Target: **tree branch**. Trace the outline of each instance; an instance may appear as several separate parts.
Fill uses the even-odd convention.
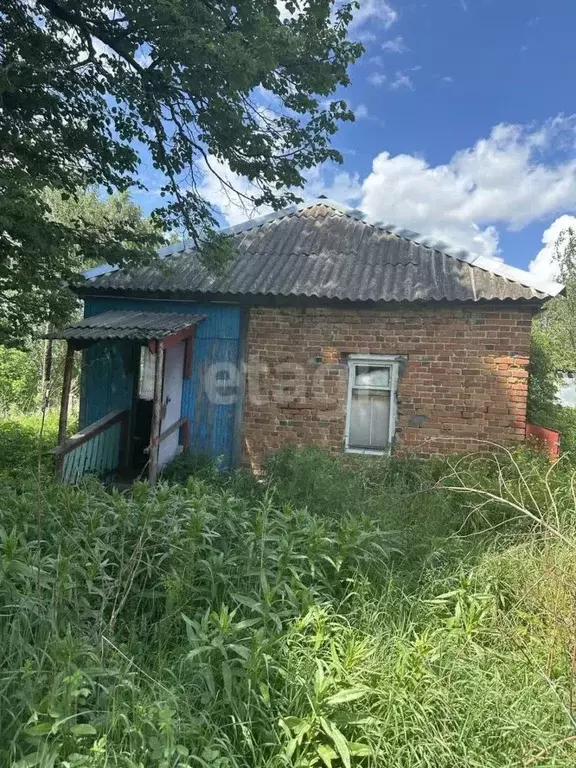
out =
[[[50,11],[55,17],[81,30],[90,37],[94,37],[106,45],[143,76],[147,70],[138,63],[133,56],[126,53],[122,48],[118,46],[118,42],[115,38],[111,37],[101,29],[87,23],[82,17],[63,7],[55,0],[39,0],[40,4]]]

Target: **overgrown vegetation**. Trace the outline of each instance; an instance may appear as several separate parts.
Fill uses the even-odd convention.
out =
[[[21,483],[25,484],[37,480],[37,474],[39,466],[43,480],[50,480],[53,463],[48,451],[57,444],[58,422],[58,413],[54,411],[48,411],[44,419],[40,413],[15,416],[11,418],[0,419],[0,483]],[[0,525],[2,525],[3,513],[0,507]]]
[[[554,271],[565,287],[564,292],[546,303],[542,312],[535,317],[532,332],[528,418],[534,423],[562,432],[562,447],[564,451],[576,452],[576,408],[561,405],[557,396],[563,372],[576,371],[576,233],[569,229],[561,234],[555,248]]]
[[[39,508],[38,483],[22,478],[0,484],[0,734],[0,765],[70,768],[299,767],[570,766],[576,757],[576,735],[572,697],[574,679],[576,542],[572,469],[562,463],[551,470],[538,455],[494,456],[448,462],[349,461],[312,450],[288,450],[274,458],[264,479],[215,476],[207,464],[183,484],[167,481],[154,491],[140,484],[129,494],[110,493],[93,480],[76,489],[44,483]],[[6,427],[0,434],[3,446],[12,431]]]

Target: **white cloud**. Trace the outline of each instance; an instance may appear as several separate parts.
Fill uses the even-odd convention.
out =
[[[390,84],[390,88],[393,90],[402,90],[400,89],[414,90],[414,86],[413,82],[411,78],[407,73],[403,72],[397,71],[393,79]]]
[[[387,30],[398,20],[398,12],[385,0],[359,0],[359,7],[353,11],[353,17],[349,27],[356,37],[366,42],[372,42],[376,40],[376,34],[366,29],[366,25],[375,23],[382,26]],[[294,13],[289,12],[286,6],[286,0],[276,0],[276,5],[281,21],[298,17],[304,10],[305,2],[298,3]],[[336,8],[344,1],[337,0]]]
[[[529,264],[529,271],[540,280],[557,280],[559,276],[557,264],[556,265],[554,258],[558,249],[561,253],[567,245],[567,241],[564,235],[570,229],[576,232],[576,217],[574,216],[565,214],[557,218],[544,232],[542,238],[543,247]]]
[[[348,109],[354,113],[356,120],[366,119],[366,118],[370,117],[369,112],[367,107],[364,103],[360,103],[354,106],[352,102],[344,100]],[[319,104],[320,108],[327,111],[334,102],[334,101],[330,99],[320,100]]]
[[[256,208],[250,198],[259,196],[259,188],[246,179],[231,171],[228,164],[209,155],[208,164],[202,164],[203,179],[197,190],[212,206],[219,210],[228,225],[235,225],[274,211],[271,206],[263,205]],[[305,190],[293,189],[294,193],[305,199],[316,198],[322,196],[348,204],[357,203],[362,194],[362,185],[358,174],[351,174],[332,164],[328,164],[310,169],[304,174],[306,179]]]
[[[362,184],[358,174],[351,174],[331,165],[317,167],[306,172],[306,186],[304,191],[295,192],[305,199],[313,199],[322,196],[347,204],[355,204],[360,200],[362,193]]]
[[[398,13],[389,3],[384,0],[360,0],[360,7],[354,11],[353,19],[349,27],[353,31],[368,23],[373,24],[379,24],[388,30],[398,20]]]
[[[376,86],[380,86],[386,82],[387,78],[385,74],[377,72],[374,72],[369,75],[367,79],[370,84]]]
[[[382,50],[388,53],[393,54],[400,54],[404,53],[409,50],[404,41],[403,36],[397,36],[396,38],[388,40],[382,44]]]
[[[219,210],[229,225],[234,225],[267,213],[272,212],[272,208],[268,206],[255,207],[251,200],[252,197],[257,197],[259,193],[258,187],[247,179],[231,171],[227,163],[221,161],[213,156],[209,156],[208,164],[203,163],[201,169],[204,175],[198,190],[202,197]]]
[[[551,146],[558,150],[562,136],[566,134],[576,137],[574,118],[558,117],[539,128],[528,129],[522,126],[501,124],[494,127],[488,137],[477,142],[473,147],[456,153],[446,164],[431,166],[424,159],[411,155],[392,155],[384,151],[374,159],[372,171],[364,181],[361,208],[371,215],[386,222],[408,228],[457,249],[465,249],[478,255],[493,256],[498,254],[497,223],[515,230],[544,217],[576,209],[576,160],[547,161],[544,156]]]
[[[562,230],[571,225],[576,228],[576,162],[573,158],[573,149],[576,138],[576,118],[560,116],[540,126],[496,125],[488,135],[469,148],[457,152],[444,164],[432,165],[423,158],[407,154],[393,155],[384,151],[374,158],[371,172],[363,179],[329,164],[307,172],[305,190],[297,191],[305,200],[323,195],[358,207],[382,223],[412,231],[422,241],[440,246],[453,252],[463,250],[479,256],[499,257],[499,227],[518,229],[546,217],[560,216],[544,233],[543,248],[530,265],[530,271],[540,279],[551,279],[553,244]],[[207,174],[199,189],[202,195],[219,208],[229,223],[234,224],[270,211],[267,206],[257,209],[221,184],[216,177]],[[231,186],[249,196],[259,193],[255,186],[233,174],[221,163],[212,159],[211,164]]]

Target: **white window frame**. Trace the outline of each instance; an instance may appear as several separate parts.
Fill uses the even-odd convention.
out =
[[[348,356],[348,384],[345,441],[345,452],[373,455],[388,455],[391,449],[396,427],[396,411],[397,389],[400,360],[398,356],[387,355],[352,354]],[[351,447],[349,442],[350,438],[352,394],[355,389],[359,390],[390,391],[390,410],[388,444],[384,450],[380,450]],[[390,370],[389,386],[359,386],[355,384],[357,366],[365,366],[386,368]]]

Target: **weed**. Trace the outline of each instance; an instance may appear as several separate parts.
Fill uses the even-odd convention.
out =
[[[185,468],[186,483],[136,484],[130,493],[109,492],[92,479],[72,489],[42,479],[44,515],[37,526],[38,485],[34,478],[7,479],[0,488],[0,764],[16,768],[309,768],[407,768],[573,766],[576,752],[573,692],[576,625],[573,470],[560,464],[552,472],[534,455],[473,458],[444,462],[352,461],[315,450],[289,450],[276,457],[262,482]]]

